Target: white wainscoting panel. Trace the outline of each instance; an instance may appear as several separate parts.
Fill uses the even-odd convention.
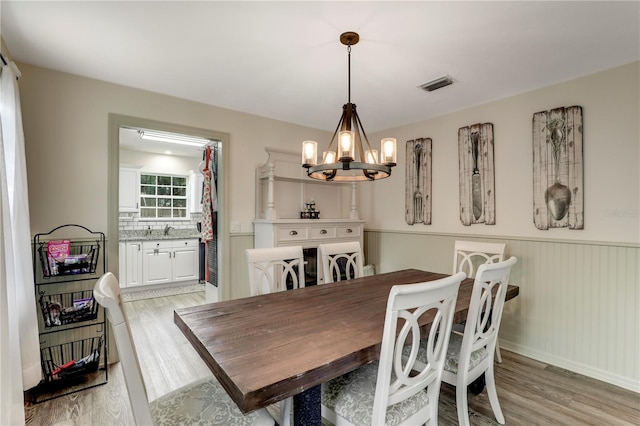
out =
[[[500,334],[500,346],[523,355],[638,392],[640,387],[640,247],[605,243],[529,240],[509,238],[483,238],[481,240],[507,243],[507,255],[517,256],[519,260],[511,274],[511,282],[520,287],[520,295],[505,305]],[[407,268],[416,268],[451,274],[453,248],[455,239],[474,240],[479,238],[458,235],[424,234],[401,232],[365,231],[365,254],[367,262],[375,264],[378,273]]]
[[[245,250],[254,247],[254,237],[253,233],[232,233],[229,238],[230,244],[230,266],[229,283],[224,283],[223,294],[224,300],[236,299],[250,296],[249,280],[248,269]]]

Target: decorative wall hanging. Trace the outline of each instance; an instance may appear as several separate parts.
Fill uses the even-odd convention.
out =
[[[406,146],[406,169],[405,220],[410,226],[420,222],[426,225],[431,225],[431,204],[432,140],[429,138],[418,138],[418,139],[407,141]]]
[[[534,192],[533,196],[534,222],[537,228],[543,230],[550,228],[567,227],[571,229],[584,229],[583,158],[583,130],[582,109],[579,105],[569,107],[561,107],[547,111],[538,112],[533,115],[533,164]]]
[[[495,225],[495,188],[494,165],[494,140],[492,123],[481,123],[459,129],[458,134],[459,162],[460,206],[460,219],[463,225],[468,226],[472,224],[482,223],[489,225]]]

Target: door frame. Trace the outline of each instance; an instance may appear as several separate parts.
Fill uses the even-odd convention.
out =
[[[218,232],[218,297],[222,300],[227,300],[230,290],[225,285],[228,281],[228,276],[230,269],[230,261],[229,250],[224,249],[230,247],[228,219],[228,187],[227,183],[230,134],[224,132],[141,118],[110,113],[108,128],[108,153],[107,230],[106,241],[107,269],[119,276],[119,200],[118,196],[120,163],[119,158],[119,128],[124,127],[138,127],[211,139],[220,141],[220,149],[218,157],[217,191],[218,201],[218,219],[216,232]]]

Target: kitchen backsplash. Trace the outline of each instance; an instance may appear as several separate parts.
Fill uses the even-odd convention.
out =
[[[151,221],[147,220],[139,220],[138,215],[131,216],[127,216],[125,220],[121,217],[119,221],[119,232],[139,231],[146,230],[150,227],[152,231],[162,231],[167,225],[175,229],[197,229],[197,223],[202,220],[202,213],[192,213],[190,220],[173,220],[163,221],[155,220]]]

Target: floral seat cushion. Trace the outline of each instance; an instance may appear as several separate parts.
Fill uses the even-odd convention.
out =
[[[193,383],[162,396],[149,404],[155,426],[196,425],[244,426],[263,425],[273,425],[274,421],[263,409],[243,415],[238,408],[215,378],[211,377]]]
[[[457,333],[451,333],[445,362],[444,369],[457,375],[460,352],[463,336]],[[483,347],[471,353],[469,370],[472,369],[488,356],[487,349]]]
[[[355,425],[371,425],[378,369],[378,362],[373,362],[322,385],[322,404]],[[400,425],[406,419],[428,404],[428,398],[426,392],[421,392],[408,399],[388,407],[386,415],[386,425]]]

